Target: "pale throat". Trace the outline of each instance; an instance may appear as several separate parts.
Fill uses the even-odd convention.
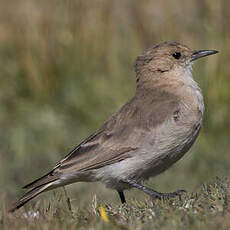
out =
[[[194,80],[192,72],[192,64],[194,63],[190,63],[186,68],[182,68],[181,66],[180,70],[177,70],[177,73],[179,73],[179,76],[177,76],[183,83],[189,91],[190,91],[194,98],[194,100],[197,100],[197,104],[200,111],[203,116],[204,110],[205,109],[203,97],[201,89],[196,81]]]

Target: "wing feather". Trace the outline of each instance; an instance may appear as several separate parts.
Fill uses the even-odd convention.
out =
[[[122,107],[120,111],[109,119],[97,132],[90,136],[79,145],[64,158],[56,167],[59,172],[67,173],[74,171],[84,171],[99,168],[125,159],[134,156],[138,151],[146,136],[150,130],[173,116],[174,111],[178,110],[178,99],[173,95],[163,92],[159,95],[159,91],[156,96],[144,98],[149,109],[143,109],[143,98],[134,97]],[[144,115],[143,111],[147,111]],[[145,97],[145,95],[141,96]]]
[[[96,132],[83,141],[77,146],[46,175],[25,186],[25,188],[33,188],[37,186],[43,185],[58,179],[61,175],[71,173],[75,171],[84,171],[98,168],[121,161],[134,156],[134,155],[139,153],[138,149],[139,149],[146,139],[146,136],[157,126],[169,119],[173,117],[173,113],[179,109],[179,100],[175,96],[165,92],[159,93],[156,88],[156,94],[152,93],[151,97],[148,96],[151,95],[147,92],[140,97],[136,96],[133,98],[122,107],[120,111],[114,115]],[[148,108],[144,108],[143,106],[148,106]],[[145,100],[145,104],[143,104],[143,100]]]

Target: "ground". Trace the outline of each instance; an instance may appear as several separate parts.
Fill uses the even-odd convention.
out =
[[[1,213],[1,223],[0,228],[4,230],[13,229],[51,229],[55,230],[62,229],[118,229],[192,229],[230,229],[230,180],[226,178],[217,178],[211,183],[202,185],[196,193],[187,192],[183,197],[167,200],[152,200],[149,198],[139,200],[134,198],[124,205],[119,204],[113,205],[98,200],[95,194],[91,202],[86,202],[85,207],[79,208],[75,202],[71,202],[72,212],[68,206],[67,197],[62,194],[56,194],[48,199],[36,201],[34,205],[28,205],[12,214],[8,214],[4,204]]]

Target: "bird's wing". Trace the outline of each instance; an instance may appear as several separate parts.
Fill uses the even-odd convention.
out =
[[[135,97],[123,106],[120,111],[110,118],[99,130],[84,141],[66,156],[55,168],[59,171],[65,173],[76,171],[84,171],[92,169],[96,169],[125,159],[134,156],[138,151],[144,141],[143,141],[150,131],[168,119],[173,117],[173,113],[178,110],[178,101],[175,97],[175,95],[169,95],[169,93],[162,92],[160,95],[158,91],[155,95],[152,93],[151,97],[147,97],[148,93],[139,98]],[[147,108],[143,108],[143,100],[145,100]]]
[[[56,165],[52,171],[41,178],[25,186],[24,188],[31,188],[54,181],[61,175],[79,171],[79,172],[98,168],[132,157],[137,153],[148,133],[148,131],[152,131],[152,129],[166,120],[173,116],[174,111],[178,110],[178,104],[173,96],[163,94],[161,95],[158,93],[155,98],[153,94],[150,100],[147,96],[143,95],[144,98],[140,98],[134,97],[127,103],[114,115],[96,132],[87,138],[74,149],[62,160]],[[144,104],[149,108],[143,108],[143,100],[148,102]]]
[[[135,124],[131,124],[133,121],[133,113],[135,113],[131,107],[126,104],[122,109],[124,113],[120,111],[109,119],[97,132],[90,136],[69,153],[67,156],[56,165],[56,169],[64,173],[68,173],[70,171],[84,171],[94,169],[120,161],[132,156],[134,152],[138,149],[140,145],[137,140],[141,138],[139,130]],[[132,105],[132,100],[127,104]],[[124,109],[129,107],[129,112]]]

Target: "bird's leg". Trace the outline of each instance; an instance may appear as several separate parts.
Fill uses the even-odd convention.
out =
[[[152,198],[157,199],[168,198],[172,198],[178,196],[179,196],[183,193],[187,191],[183,190],[178,190],[174,192],[168,193],[161,193],[144,186],[144,185],[139,184],[132,180],[126,179],[122,179],[121,182],[128,184],[131,186],[143,191],[144,192],[152,197]]]
[[[119,196],[122,204],[126,203],[125,195],[124,195],[123,191],[118,191]]]

